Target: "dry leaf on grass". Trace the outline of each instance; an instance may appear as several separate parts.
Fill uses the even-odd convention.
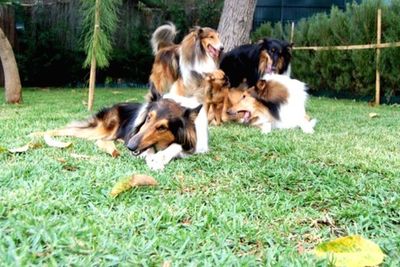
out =
[[[29,144],[27,144],[21,147],[14,148],[8,149],[9,152],[14,153],[23,153],[28,151],[30,147],[29,148]]]
[[[125,177],[120,180],[115,184],[110,193],[111,196],[114,197],[118,196],[119,194],[137,186],[156,186],[157,182],[153,177],[145,175],[139,174],[131,176]]]
[[[369,117],[372,118],[380,117],[379,116],[379,114],[375,113],[369,113]]]
[[[29,143],[21,147],[13,148],[7,150],[11,153],[22,153],[26,152],[30,149],[33,149],[38,148],[42,146],[42,143],[38,140],[31,140]]]
[[[97,146],[103,151],[109,154],[114,158],[119,156],[120,154],[120,153],[117,149],[113,141],[97,140],[96,143]]]
[[[52,147],[61,148],[66,148],[72,145],[72,143],[70,142],[62,142],[54,139],[49,135],[45,134],[44,137],[44,139],[47,145]]]
[[[382,263],[385,255],[379,247],[378,245],[371,241],[363,238],[360,236],[357,235],[353,236],[348,236],[336,239],[331,241],[325,242],[319,245],[314,249],[313,253],[319,258],[323,259],[327,258],[333,262],[334,266],[358,267],[369,266],[374,266],[378,265]]]
[[[83,159],[87,160],[92,159],[92,157],[87,155],[78,154],[74,153],[72,153],[69,155],[73,158],[78,159]]]

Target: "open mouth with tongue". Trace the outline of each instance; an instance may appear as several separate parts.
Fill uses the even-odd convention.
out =
[[[244,123],[248,124],[249,122],[250,124],[251,118],[251,112],[247,110],[239,110],[238,113],[239,114],[241,115],[243,122]]]
[[[215,48],[210,44],[208,44],[207,49],[207,51],[212,58],[217,59],[218,59],[220,54],[220,50]]]

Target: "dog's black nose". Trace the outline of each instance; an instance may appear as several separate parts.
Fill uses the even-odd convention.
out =
[[[139,152],[140,152],[138,148],[139,148],[139,139],[137,138],[131,138],[126,145],[126,146],[129,150],[133,152],[133,154],[139,154]]]
[[[224,49],[224,47],[222,45],[220,48],[221,53]]]

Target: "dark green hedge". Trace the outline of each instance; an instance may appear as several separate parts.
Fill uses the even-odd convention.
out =
[[[376,25],[377,9],[382,8],[382,42],[391,42],[400,41],[400,0],[383,1],[366,0],[359,4],[349,4],[344,12],[334,7],[329,14],[318,14],[307,19],[302,20],[295,26],[294,39],[295,46],[317,46],[363,44],[376,43]],[[375,94],[375,79],[376,61],[374,48],[367,50],[339,51],[302,51],[298,50],[293,52],[292,76],[308,83],[312,93],[365,99],[372,100]],[[380,59],[382,100],[386,102],[400,101],[400,48],[387,48],[381,50],[381,61]],[[254,41],[266,36],[289,39],[290,31],[289,23],[283,27],[279,24],[273,25],[268,23],[259,27],[252,35]]]
[[[18,20],[25,28],[18,31],[18,43],[15,49],[22,82],[24,86],[82,86],[88,81],[89,70],[82,67],[85,57],[81,35],[82,21],[82,15],[79,10],[80,0],[73,0],[63,3],[56,3],[52,5],[39,4],[32,7],[15,6]],[[140,2],[123,0],[123,4],[119,12],[119,23],[113,38],[113,50],[111,54],[109,67],[98,71],[97,82],[109,86],[117,85],[130,86],[147,83],[153,61],[153,57],[150,45],[150,37],[155,28],[166,21],[173,21],[179,30],[178,42],[184,36],[192,25],[197,25],[217,27],[223,1],[186,0],[180,1],[180,5],[176,4],[166,5],[163,1],[153,0]],[[150,8],[142,3],[154,3],[155,7]]]

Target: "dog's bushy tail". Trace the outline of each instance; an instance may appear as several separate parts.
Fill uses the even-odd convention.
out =
[[[162,48],[170,46],[174,44],[174,40],[176,35],[177,35],[177,31],[175,25],[172,23],[168,23],[157,28],[152,35],[151,40],[151,44],[153,52],[154,55]]]

